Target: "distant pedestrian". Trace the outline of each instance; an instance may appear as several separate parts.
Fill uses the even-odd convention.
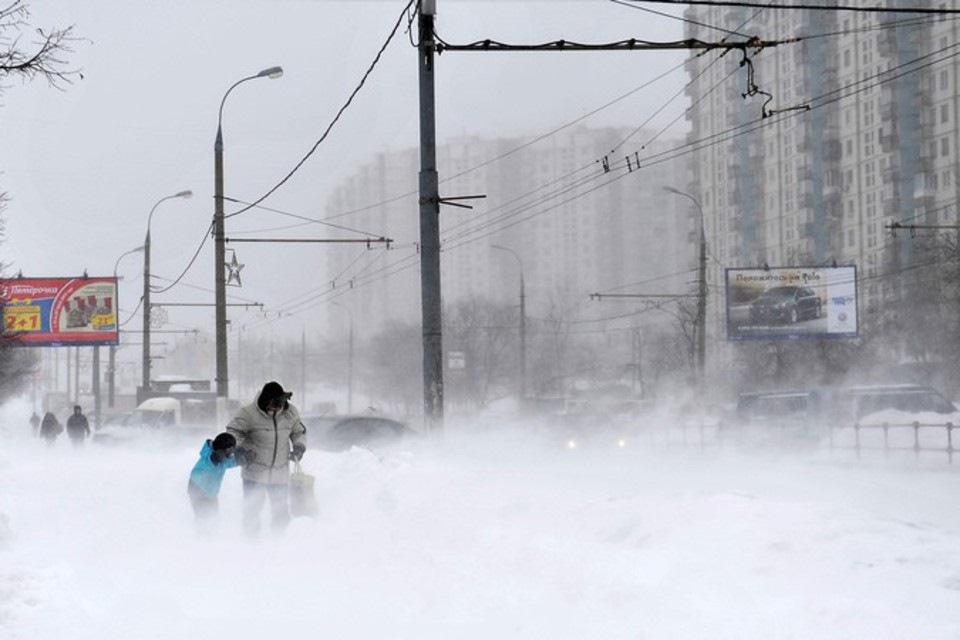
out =
[[[71,416],[67,419],[66,428],[67,434],[70,438],[74,446],[82,446],[85,440],[91,433],[88,419],[82,412],[81,406],[76,405]]]
[[[39,432],[41,419],[39,415],[34,411],[31,416],[29,421],[32,428],[32,432],[34,437],[39,437]]]
[[[53,446],[59,434],[63,432],[63,427],[56,417],[52,412],[46,412],[41,422],[40,431],[40,437],[48,442],[48,446]]]
[[[237,453],[242,469],[244,501],[243,512],[243,527],[248,536],[255,537],[260,533],[260,514],[269,496],[272,528],[275,533],[283,532],[291,518],[289,504],[290,460],[300,461],[306,449],[306,431],[296,407],[289,402],[292,393],[285,391],[278,382],[267,382],[259,393],[255,402],[242,408],[225,429],[237,438]]]
[[[188,483],[188,493],[200,533],[208,533],[212,531],[219,508],[218,497],[224,475],[228,469],[238,465],[235,456],[236,440],[232,434],[221,433],[212,440],[206,440],[201,449],[199,458],[191,471]]]

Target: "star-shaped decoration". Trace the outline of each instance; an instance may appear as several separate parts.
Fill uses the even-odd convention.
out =
[[[235,251],[233,250],[231,260],[224,264],[228,271],[225,285],[229,286],[243,287],[240,274],[245,265],[238,262]]]

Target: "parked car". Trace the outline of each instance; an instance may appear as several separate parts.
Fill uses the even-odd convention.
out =
[[[820,317],[822,313],[822,300],[811,288],[800,286],[778,286],[768,290],[753,300],[750,306],[750,321],[756,324],[787,323],[792,324],[804,319],[815,319]]]
[[[747,422],[773,422],[777,423],[792,422],[805,422],[819,417],[822,410],[822,399],[818,390],[803,390],[748,392],[739,394],[737,409],[737,417],[741,420]]]
[[[913,384],[894,384],[892,385],[866,385],[846,387],[838,391],[832,403],[835,415],[839,420],[856,421],[870,414],[886,411],[897,411],[907,413],[927,413],[950,414],[958,411],[956,406],[937,390],[929,386]]]
[[[335,452],[343,451],[355,446],[370,448],[376,448],[397,443],[403,440],[418,436],[417,432],[402,422],[386,417],[374,415],[328,415],[306,414],[300,417],[307,429],[307,439],[310,447]]]

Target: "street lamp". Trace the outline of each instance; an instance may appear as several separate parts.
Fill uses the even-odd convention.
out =
[[[115,385],[116,345],[110,345],[109,352],[108,375],[108,407],[112,409],[115,404]],[[121,260],[128,255],[139,252],[145,251],[145,245],[141,245],[121,254],[115,263],[113,274],[115,281],[118,276],[118,268]],[[119,299],[117,299],[115,309],[117,316],[117,323],[118,337],[120,328],[119,315]]]
[[[495,244],[490,244],[491,248],[497,249],[508,253],[514,256],[517,261],[519,267],[520,281],[520,318],[519,332],[520,342],[520,395],[521,409],[526,399],[526,338],[525,305],[525,286],[523,264],[521,259],[517,253],[513,250],[503,246]]]
[[[354,359],[354,321],[351,309],[345,305],[332,301],[330,303],[347,311],[349,318],[348,357],[347,390],[348,388],[347,413],[352,413],[353,409],[353,381]]]
[[[670,193],[688,198],[696,205],[699,215],[699,237],[698,298],[696,323],[697,331],[697,358],[698,380],[699,386],[703,388],[705,369],[706,337],[706,302],[707,298],[706,275],[706,241],[704,213],[699,201],[692,195],[665,185],[664,189]]]
[[[273,79],[281,77],[283,73],[281,66],[274,66],[263,70],[256,74],[241,79],[230,86],[223,96],[218,110],[218,124],[214,148],[215,156],[215,209],[214,218],[215,262],[215,323],[216,345],[216,383],[218,403],[218,418],[226,408],[225,404],[228,393],[228,383],[226,293],[225,269],[226,263],[223,197],[223,150],[222,119],[225,102],[234,88],[247,81],[265,77]]]
[[[150,345],[150,314],[151,310],[150,293],[150,256],[151,244],[150,229],[153,215],[161,203],[174,198],[189,198],[193,195],[191,190],[185,190],[162,198],[155,203],[149,214],[145,239],[143,247],[144,255],[143,295],[142,299],[143,313],[142,346],[142,391],[145,395],[149,393],[150,387],[150,368],[151,364]]]

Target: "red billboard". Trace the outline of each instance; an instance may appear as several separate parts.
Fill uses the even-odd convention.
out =
[[[24,346],[85,346],[118,344],[117,279],[113,277],[78,277],[74,278],[20,278],[0,279],[0,306],[3,312],[4,337]]]

